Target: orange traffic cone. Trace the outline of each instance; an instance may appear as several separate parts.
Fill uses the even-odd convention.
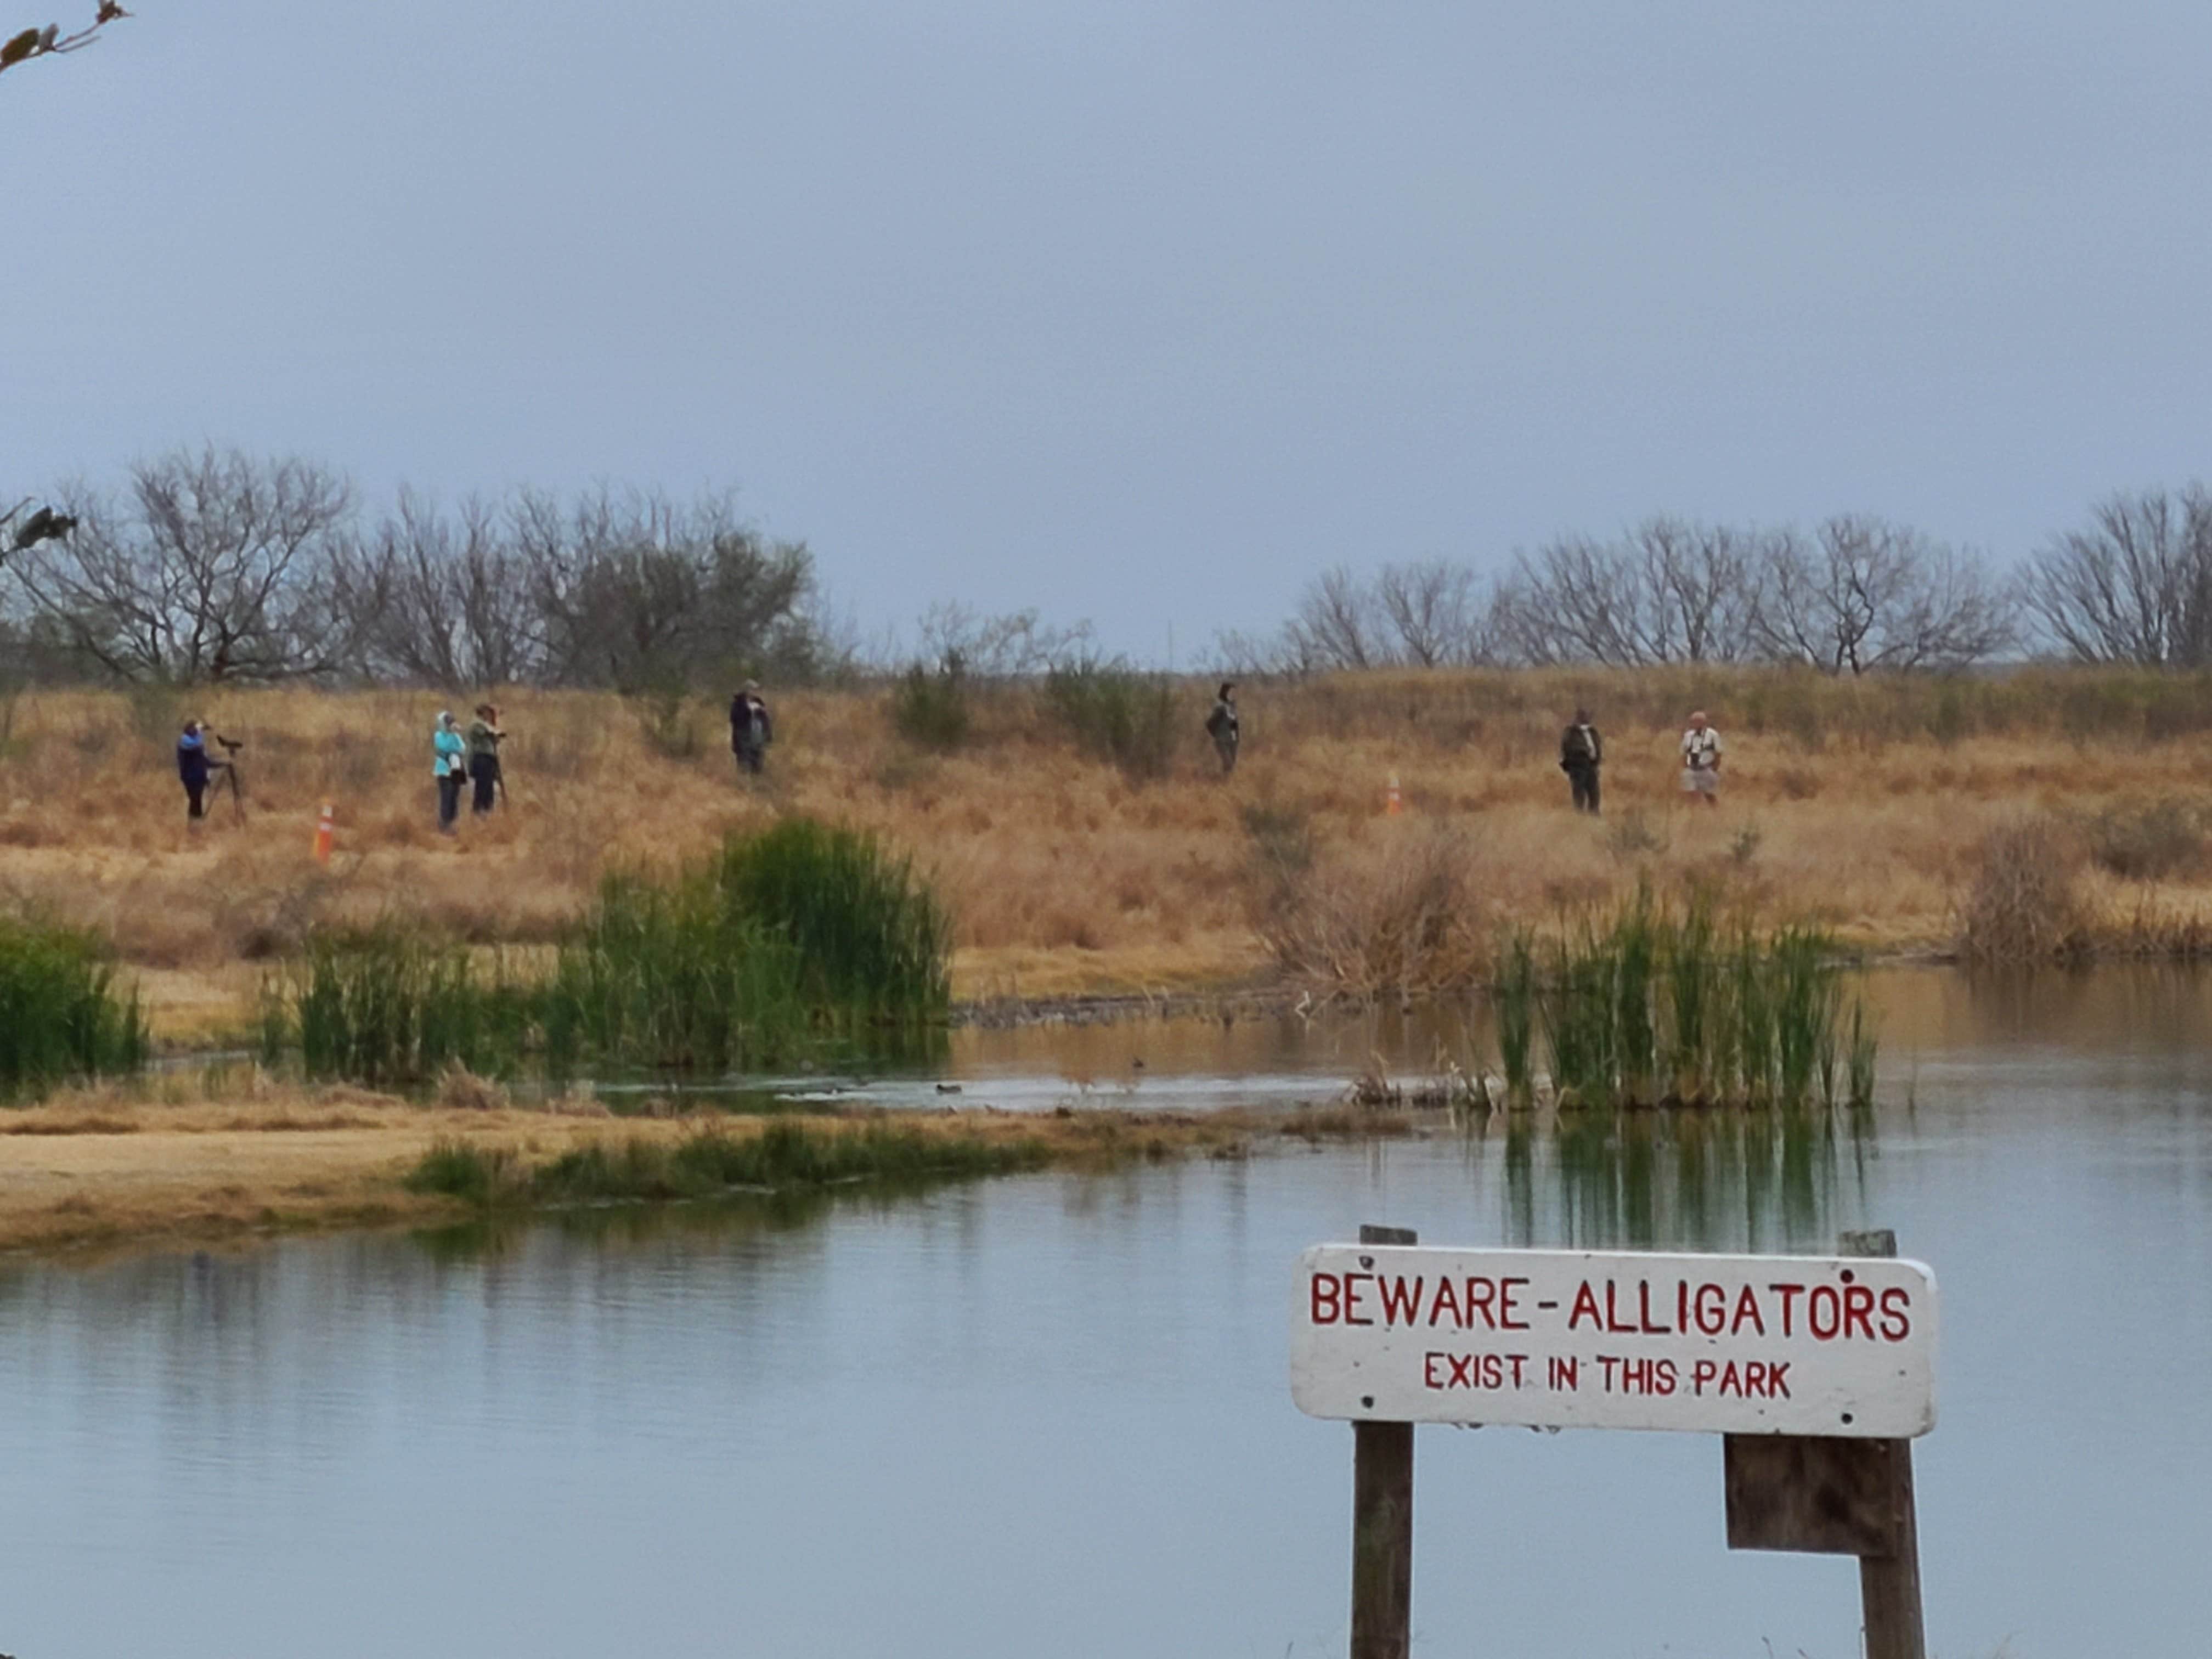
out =
[[[327,802],[322,805],[313,841],[313,856],[318,864],[327,864],[331,854],[334,836],[334,808]]]
[[[1393,816],[1399,815],[1402,810],[1402,802],[1398,775],[1394,772],[1389,775],[1386,798],[1386,814]]]

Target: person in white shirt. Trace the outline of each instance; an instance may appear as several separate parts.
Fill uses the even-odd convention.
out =
[[[1680,744],[1683,759],[1681,788],[1694,799],[1701,798],[1710,805],[1717,806],[1717,791],[1723,747],[1718,732],[1708,724],[1706,714],[1701,710],[1692,713],[1689,728],[1684,734]]]

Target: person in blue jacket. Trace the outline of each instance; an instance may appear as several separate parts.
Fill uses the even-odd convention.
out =
[[[434,734],[434,772],[438,791],[438,818],[441,833],[454,834],[461,790],[467,775],[466,743],[450,711],[441,711]]]
[[[175,749],[178,771],[188,799],[188,822],[204,818],[204,796],[211,772],[201,722],[191,719],[185,723]]]

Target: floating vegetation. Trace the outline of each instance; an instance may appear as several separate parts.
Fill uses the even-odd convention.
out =
[[[1541,1034],[1552,1097],[1559,1106],[1866,1106],[1872,1103],[1876,1040],[1863,1005],[1845,994],[1844,957],[1831,935],[1813,927],[1759,928],[1747,923],[1725,932],[1702,902],[1670,912],[1644,891],[1607,920],[1585,918],[1547,943],[1523,933],[1509,941],[1493,989],[1507,1105],[1525,1109],[1537,1099],[1533,1038]]]
[[[144,1066],[150,1048],[147,1024],[135,991],[119,991],[100,940],[89,932],[15,918],[0,918],[0,1099],[42,1091],[56,1084],[134,1073]]]

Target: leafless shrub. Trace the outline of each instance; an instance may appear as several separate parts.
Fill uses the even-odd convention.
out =
[[[1961,946],[1968,958],[1987,963],[2027,963],[2078,955],[2085,947],[2084,918],[2076,888],[2082,852],[2058,823],[2047,817],[2031,817],[1993,828],[1982,841],[1974,881],[1961,909]]]
[[[1367,1000],[1385,996],[1415,997],[1466,986],[1478,977],[1487,961],[1492,906],[1480,890],[1475,860],[1468,842],[1450,831],[1416,828],[1358,858],[1342,857],[1321,864],[1291,884],[1282,901],[1261,922],[1261,934],[1281,970],[1330,994]]]

